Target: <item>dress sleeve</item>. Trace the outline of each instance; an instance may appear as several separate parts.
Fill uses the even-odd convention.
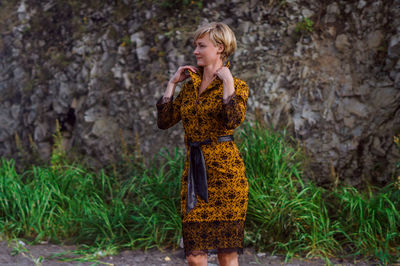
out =
[[[157,124],[160,129],[167,129],[171,127],[177,123],[181,120],[181,111],[180,111],[183,94],[186,84],[184,84],[181,89],[181,90],[175,100],[171,100],[174,98],[172,97],[162,97],[158,100],[156,104],[157,110]]]
[[[246,112],[248,96],[249,92],[248,85],[243,81],[235,78],[235,92],[227,99],[222,104],[222,115],[224,126],[228,129],[233,129],[239,126],[243,121],[245,117],[245,112]]]

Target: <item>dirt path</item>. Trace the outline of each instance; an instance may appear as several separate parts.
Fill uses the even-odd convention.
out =
[[[100,256],[105,254],[98,253],[82,257],[72,256],[70,252],[75,250],[75,246],[61,246],[50,244],[28,246],[21,241],[8,242],[4,241],[0,241],[0,265],[16,265],[20,266],[31,265],[53,265],[57,266],[78,265],[113,265],[117,266],[138,265],[148,266],[179,265],[187,265],[184,258],[183,250],[178,250],[174,251],[170,250],[164,251],[155,250],[143,251],[135,251],[127,250],[114,255]],[[315,265],[325,265],[326,263],[322,260],[315,260],[293,259],[288,263],[284,263],[284,258],[280,256],[273,256],[263,253],[257,253],[250,249],[246,249],[243,255],[240,256],[239,263],[242,266],[259,265],[283,265],[292,266]],[[348,262],[335,259],[331,262],[336,266],[352,265],[374,265],[374,263],[360,262]],[[209,266],[216,266],[218,265],[216,256],[209,256]],[[61,253],[63,258],[68,258],[72,259],[74,257],[75,261],[63,261],[61,258]]]

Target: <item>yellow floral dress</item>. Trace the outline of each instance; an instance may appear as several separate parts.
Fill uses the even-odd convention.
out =
[[[241,254],[243,250],[244,224],[248,201],[248,185],[243,161],[236,146],[233,141],[217,142],[217,136],[233,135],[233,130],[243,122],[245,115],[249,91],[246,83],[240,79],[234,78],[235,93],[230,97],[226,103],[223,102],[223,83],[218,77],[211,83],[205,91],[198,96],[199,89],[201,82],[201,76],[190,71],[191,80],[183,85],[179,94],[174,100],[162,98],[157,102],[158,120],[158,127],[166,130],[182,120],[185,133],[185,142],[187,151],[184,171],[182,179],[181,198],[181,208],[182,228],[185,252],[186,255],[194,254],[238,251]],[[189,158],[189,152],[188,141],[203,141],[211,138],[211,143],[201,146],[204,157],[207,174],[208,196],[208,203],[197,195],[197,205],[187,213],[186,206]]]

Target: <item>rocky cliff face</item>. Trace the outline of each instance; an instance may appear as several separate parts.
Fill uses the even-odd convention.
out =
[[[180,124],[167,131],[157,130],[155,102],[162,94],[170,75],[182,64],[193,64],[191,34],[199,24],[209,21],[224,21],[236,32],[239,48],[231,60],[233,73],[248,82],[250,91],[247,120],[264,122],[276,128],[286,127],[301,142],[312,157],[311,168],[315,179],[321,183],[329,182],[338,177],[356,185],[364,181],[384,183],[392,178],[398,158],[392,136],[400,132],[400,0],[318,1],[291,0],[251,1],[193,1],[189,4],[167,1],[88,1],[66,0],[26,1],[15,0],[0,4],[0,156],[17,157],[18,146],[28,152],[35,148],[44,160],[50,156],[56,120],[60,121],[65,147],[76,151],[96,164],[105,164],[116,160],[125,146],[150,156],[163,147],[182,145],[183,133]]]

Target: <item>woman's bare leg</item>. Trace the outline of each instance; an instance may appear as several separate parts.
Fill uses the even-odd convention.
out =
[[[208,255],[206,254],[199,254],[197,255],[192,255],[186,256],[187,261],[189,266],[207,266],[208,264]]]
[[[218,259],[220,266],[238,266],[238,254],[235,250],[235,252],[225,253],[218,253]]]

